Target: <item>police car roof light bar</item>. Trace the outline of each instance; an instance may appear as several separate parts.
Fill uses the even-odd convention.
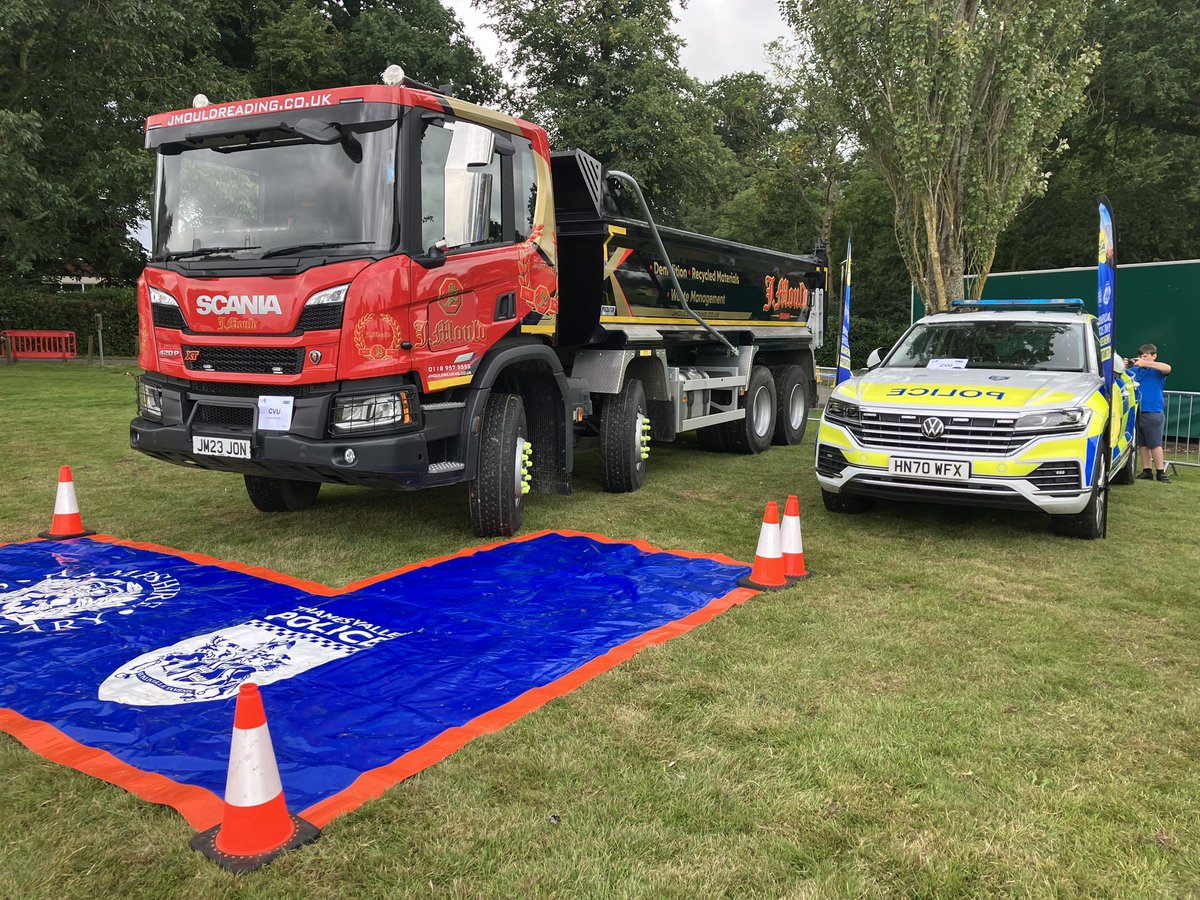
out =
[[[950,303],[954,309],[1044,309],[1081,312],[1085,311],[1084,301],[1079,298],[1036,298],[1034,299],[999,299],[955,300]]]

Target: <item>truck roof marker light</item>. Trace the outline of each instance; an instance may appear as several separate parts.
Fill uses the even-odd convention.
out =
[[[204,93],[198,93],[193,99],[192,104],[194,108],[204,108],[212,105],[209,99]]]
[[[399,65],[391,64],[381,73],[381,78],[384,84],[390,86],[402,86],[405,76],[404,70]]]

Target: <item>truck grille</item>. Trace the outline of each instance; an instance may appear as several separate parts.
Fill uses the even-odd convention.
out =
[[[188,383],[191,392],[224,397],[257,397],[262,395],[275,396],[307,397],[311,392],[311,387],[307,385],[255,385],[192,381]]]
[[[940,416],[863,410],[859,422],[834,419],[850,431],[861,444],[891,450],[923,452],[940,451],[969,453],[977,455],[1007,455],[1013,453],[1037,434],[1030,432],[1015,433],[1015,419],[1011,418]],[[940,419],[944,432],[936,440],[925,437],[921,429],[926,419]]]
[[[337,329],[341,327],[343,315],[343,304],[339,303],[315,304],[303,310],[297,326],[298,330],[302,332],[321,330]]]
[[[178,307],[152,304],[152,317],[154,328],[185,329],[186,325],[182,313]]]
[[[207,425],[214,425],[228,428],[249,429],[253,426],[254,416],[254,409],[247,407],[220,406],[205,404],[200,404],[196,406],[195,422]]]
[[[293,375],[302,372],[305,354],[304,348],[197,347],[184,346],[183,350],[185,367],[190,370],[199,371],[258,374]]]

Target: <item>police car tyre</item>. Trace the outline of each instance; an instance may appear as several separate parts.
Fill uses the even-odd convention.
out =
[[[807,426],[810,408],[808,391],[805,376],[805,370],[795,365],[771,367],[770,372],[774,383],[777,397],[776,421],[772,444],[779,446],[792,446],[802,442]]]
[[[253,505],[262,512],[292,512],[304,510],[315,502],[321,487],[321,483],[252,475],[245,475],[244,479],[247,493]]]
[[[827,511],[838,513],[853,514],[860,514],[870,511],[874,506],[873,498],[856,495],[838,494],[822,489],[822,500]]]
[[[1073,515],[1058,515],[1052,517],[1052,527],[1055,533],[1062,536],[1093,540],[1104,536],[1108,499],[1107,459],[1108,447],[1101,445],[1093,487],[1088,503],[1082,511]]]
[[[729,451],[749,455],[762,453],[769,448],[774,433],[777,402],[775,384],[768,369],[763,366],[754,366],[751,370],[749,381],[744,398],[745,418],[723,424],[726,446]]]
[[[1137,472],[1136,468],[1138,455],[1136,445],[1136,433],[1133,441],[1131,439],[1128,449],[1128,456],[1124,463],[1112,476],[1112,483],[1120,485],[1131,485],[1135,483],[1136,476]]]
[[[601,413],[600,430],[601,479],[604,490],[611,493],[624,493],[638,490],[646,479],[646,460],[642,458],[642,424],[647,418],[647,403],[642,382],[634,377],[626,380],[620,392],[605,399]]]
[[[523,521],[525,505],[521,487],[522,475],[521,457],[526,437],[526,420],[522,398],[515,394],[492,392],[484,409],[477,474],[469,486],[469,502],[472,524],[476,535],[482,537],[510,537],[519,530]]]

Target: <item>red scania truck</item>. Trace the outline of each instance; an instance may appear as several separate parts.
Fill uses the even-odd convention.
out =
[[[829,268],[823,248],[809,255],[779,253],[656,226],[636,182],[580,151],[551,153],[544,129],[416,83],[391,66],[380,84],[211,105],[200,95],[192,108],[153,116],[146,122],[146,146],[158,155],[152,219],[153,255],[138,284],[141,375],[130,446],[159,460],[243,474],[251,502],[262,511],[300,510],[314,502],[322,483],[421,488],[468,482],[472,523],[480,536],[512,535],[521,525],[528,490],[569,493],[575,448],[599,444],[605,490],[636,491],[645,478],[650,443],[694,430],[706,449],[748,453],[800,442],[816,392],[813,349],[820,346]]]

